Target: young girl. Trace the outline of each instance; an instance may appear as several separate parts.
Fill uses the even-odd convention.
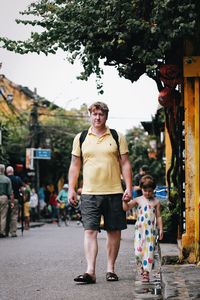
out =
[[[152,265],[154,260],[154,252],[156,236],[157,231],[155,226],[157,225],[159,232],[159,239],[161,240],[163,237],[163,227],[162,220],[160,212],[160,204],[159,200],[154,197],[154,190],[156,186],[153,179],[150,175],[146,175],[142,177],[140,182],[140,186],[142,190],[142,196],[136,198],[128,202],[125,199],[123,202],[123,208],[126,212],[131,209],[135,206],[137,206],[137,220],[135,226],[135,232],[134,247],[136,259],[138,264],[140,264],[141,268],[142,282],[149,282],[149,273],[152,269]]]

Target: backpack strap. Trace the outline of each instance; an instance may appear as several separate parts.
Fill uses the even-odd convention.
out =
[[[110,131],[112,135],[112,136],[115,141],[116,142],[119,154],[120,155],[119,141],[119,137],[117,131],[114,129],[110,129]]]
[[[119,141],[119,137],[117,131],[114,129],[110,129],[110,131],[112,135],[112,136],[115,141],[116,142],[119,154],[120,156]],[[80,148],[81,152],[81,157],[82,155],[82,145],[88,133],[88,129],[82,131],[80,136],[79,139]]]
[[[81,154],[81,158],[82,156],[82,145],[88,133],[88,129],[84,130],[81,132],[81,134],[79,138],[79,142]]]

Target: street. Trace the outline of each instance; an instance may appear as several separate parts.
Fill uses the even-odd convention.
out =
[[[24,232],[23,237],[18,229],[18,238],[8,238],[0,240],[0,300],[56,300],[69,300],[67,299],[80,300],[93,299],[97,300],[122,299],[160,299],[161,296],[156,296],[152,284],[143,286],[138,280],[136,273],[136,267],[133,252],[133,235],[134,225],[128,225],[128,229],[123,231],[120,250],[116,266],[116,271],[120,280],[117,282],[106,282],[105,276],[106,272],[106,234],[102,231],[99,235],[98,239],[99,243],[99,251],[97,261],[97,283],[93,285],[78,285],[72,279],[85,271],[85,262],[83,248],[83,228],[75,222],[71,222],[67,227],[63,225],[59,227],[55,224],[46,224],[41,227],[36,227]]]

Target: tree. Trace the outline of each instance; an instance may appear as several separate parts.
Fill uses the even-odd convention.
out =
[[[79,110],[73,108],[70,112],[60,108],[51,113],[47,113],[42,116],[46,118],[41,122],[40,129],[40,147],[49,147],[52,151],[52,159],[48,161],[40,161],[40,168],[41,178],[47,182],[57,183],[60,178],[63,178],[66,182],[69,167],[71,159],[71,151],[73,139],[76,134],[89,126],[87,108],[87,107],[84,103]],[[45,171],[48,170],[48,172]]]
[[[54,106],[44,109],[43,101],[39,99],[37,105],[38,111],[31,110],[30,112],[21,112],[21,114],[3,114],[3,109],[0,113],[1,119],[0,126],[2,133],[2,145],[0,145],[0,161],[5,164],[14,166],[17,164],[21,164],[25,166],[26,148],[32,147],[32,140],[37,139],[37,147],[46,148],[50,148],[52,151],[52,156],[51,160],[39,161],[40,169],[40,179],[41,183],[52,183],[56,185],[59,179],[63,177],[66,181],[66,179],[71,158],[71,152],[72,142],[75,134],[88,127],[89,125],[88,118],[87,107],[84,103],[80,109],[74,109],[67,111],[61,108],[55,108]],[[37,114],[38,118],[37,123],[33,129],[30,119],[32,114],[33,113]],[[14,104],[12,106],[12,111],[16,112]],[[28,176],[24,172],[23,176]]]
[[[8,138],[9,134],[8,127],[4,124],[1,123],[0,125],[1,135],[0,153],[0,162],[6,165],[9,161],[9,157],[6,151],[6,148],[8,144]]]
[[[107,0],[103,1],[97,0],[41,0],[33,2],[22,14],[31,18],[27,19],[17,20],[17,22],[26,25],[38,26],[41,30],[32,32],[30,39],[23,41],[13,41],[3,37],[0,39],[3,43],[3,48],[23,54],[30,52],[42,52],[46,54],[51,53],[55,54],[58,49],[64,50],[69,60],[73,63],[76,59],[80,59],[84,68],[84,72],[78,77],[82,79],[87,79],[92,73],[96,73],[97,77],[101,77],[102,73],[100,61],[103,60],[104,64],[114,66],[117,68],[119,75],[133,81],[137,80],[145,72],[152,78],[156,79],[156,71],[160,62],[174,62],[179,63],[182,58],[181,52],[182,52],[184,40],[194,38],[194,36],[199,40],[198,26],[200,13],[200,5],[198,0],[166,0],[160,1],[134,0],[130,1],[126,0]]]
[[[163,163],[162,157],[158,158],[159,159],[149,158],[148,151],[149,151],[151,135],[147,135],[143,128],[139,127],[134,127],[131,129],[127,131],[126,137],[128,142],[130,159],[131,163],[132,163],[133,175],[135,175],[138,173],[139,169],[142,165],[148,165],[149,167],[150,174],[154,177],[158,185],[160,184],[161,185],[165,184],[165,167]]]
[[[14,41],[2,36],[0,40],[6,49],[23,54],[30,52],[42,53],[56,53],[58,49],[62,49],[72,64],[78,58],[84,67],[84,71],[78,78],[87,80],[92,73],[96,73],[98,80],[103,73],[101,63],[115,67],[119,75],[132,81],[136,81],[144,73],[156,81],[160,94],[159,101],[165,108],[166,123],[171,142],[173,155],[171,161],[171,166],[168,173],[168,185],[171,185],[170,178],[176,188],[179,184],[177,179],[178,175],[179,146],[176,137],[180,130],[178,117],[181,99],[180,91],[175,90],[176,86],[181,83],[182,75],[182,60],[186,41],[190,41],[193,46],[192,55],[199,55],[200,35],[200,2],[196,0],[156,0],[152,1],[144,0],[83,0],[39,0],[33,2],[22,14],[22,19],[16,22],[37,27],[29,39],[24,41]],[[102,87],[99,80],[100,93]],[[168,68],[162,67],[168,63]]]

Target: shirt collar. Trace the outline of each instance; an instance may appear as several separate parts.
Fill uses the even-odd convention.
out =
[[[104,134],[102,136],[106,135],[110,135],[111,134],[110,130],[108,126],[106,126],[106,130]],[[88,130],[88,134],[93,134],[91,128],[93,127],[91,126]]]

